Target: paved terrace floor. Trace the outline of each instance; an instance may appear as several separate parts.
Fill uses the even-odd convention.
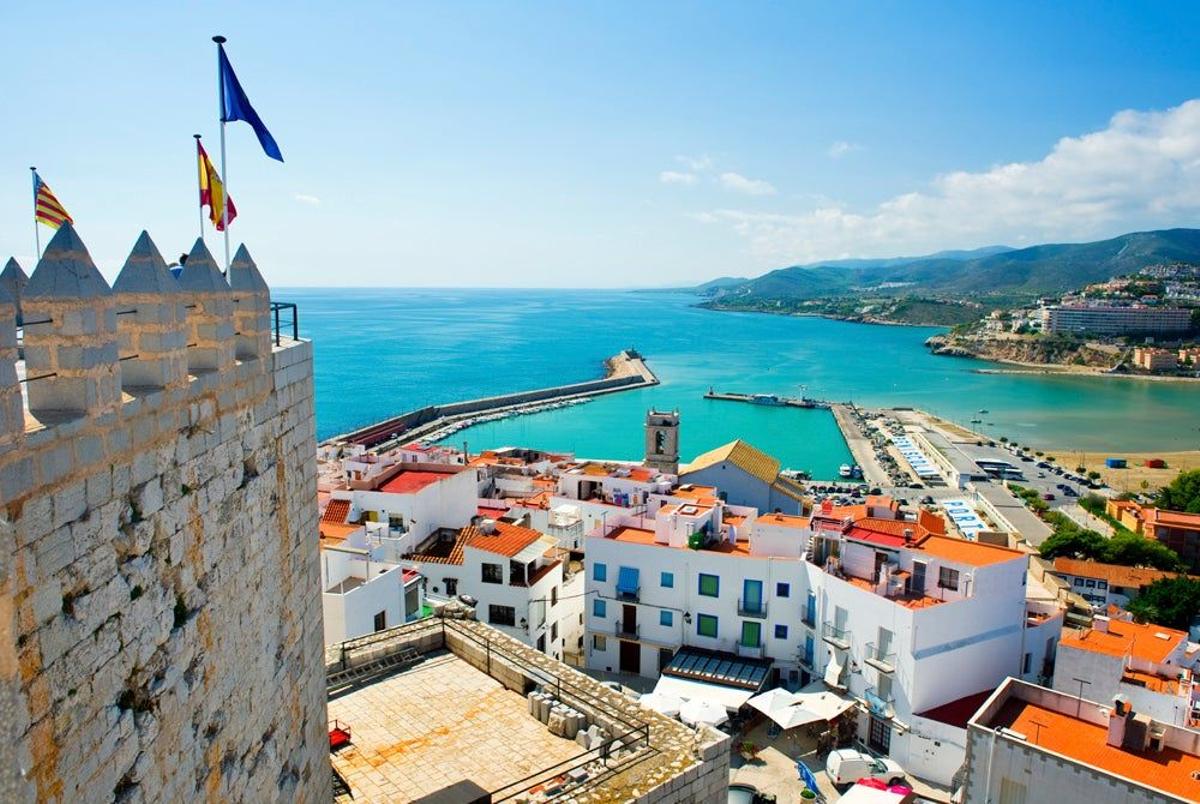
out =
[[[442,651],[430,655],[411,668],[329,700],[329,717],[351,726],[352,744],[332,756],[333,765],[349,785],[356,801],[409,801],[467,778],[488,790],[495,790],[584,751],[578,744],[555,736],[528,712],[526,700],[451,653]]]

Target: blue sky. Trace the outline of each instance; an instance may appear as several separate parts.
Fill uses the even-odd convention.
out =
[[[0,14],[6,119],[0,130],[0,258],[13,253],[30,271],[33,251],[28,166],[35,164],[73,216],[95,259],[111,281],[140,230],[146,227],[167,257],[189,248],[198,230],[192,133],[202,133],[213,157],[217,153],[214,32],[229,36],[228,52],[247,92],[284,151],[285,165],[266,159],[246,125],[231,125],[229,183],[241,217],[232,225],[273,285],[610,286],[678,284],[828,258],[922,253],[941,249],[1098,238],[1137,229],[1195,224],[1200,218],[1200,102],[1200,61],[1195,57],[1200,8],[1194,4],[1035,3],[352,3],[335,10],[314,4],[210,4],[68,4],[54,11],[8,3]]]

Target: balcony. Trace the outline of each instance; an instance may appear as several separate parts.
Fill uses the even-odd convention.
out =
[[[736,646],[736,652],[738,656],[752,658],[763,658],[765,651],[764,645],[760,644],[756,646],[743,644],[739,642]]]
[[[893,718],[895,713],[894,706],[894,700],[890,691],[882,692],[879,687],[871,687],[866,690],[864,695],[868,708],[873,716],[885,719],[889,719]]]
[[[843,628],[838,628],[834,624],[824,623],[822,630],[822,637],[824,641],[837,648],[844,650],[848,650],[850,646],[850,630]]]
[[[867,643],[866,648],[865,662],[881,672],[890,674],[895,672],[896,654],[888,648],[882,648],[873,643]]]
[[[767,604],[763,601],[745,601],[739,598],[737,611],[739,616],[763,619],[767,617]]]
[[[797,662],[811,671],[814,669],[814,654],[810,652],[801,651],[797,653]]]
[[[618,620],[614,626],[614,634],[619,637],[629,639],[638,639],[639,628],[637,624],[628,625],[622,621]]]
[[[816,617],[815,610],[810,610],[806,607],[802,615],[802,623],[809,628],[815,629],[816,625]]]
[[[640,601],[640,586],[622,588],[618,586],[614,596],[618,601],[635,603]]]

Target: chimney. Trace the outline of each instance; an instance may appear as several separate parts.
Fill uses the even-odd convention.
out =
[[[1121,748],[1124,742],[1127,720],[1133,715],[1127,696],[1118,693],[1113,700],[1113,708],[1109,718],[1107,737],[1106,741],[1109,746]]]
[[[914,537],[914,531],[910,528],[905,528],[903,532],[904,541],[907,544],[912,542]]]
[[[1092,627],[1094,631],[1101,633],[1108,633],[1110,620],[1109,616],[1101,615],[1095,615],[1093,619]]]

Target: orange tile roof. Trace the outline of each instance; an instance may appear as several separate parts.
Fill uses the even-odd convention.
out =
[[[928,535],[914,546],[925,553],[953,562],[971,565],[977,567],[988,566],[1020,558],[1025,560],[1027,553],[1005,547],[974,541],[939,535]]]
[[[544,535],[538,531],[499,520],[495,524],[495,533],[487,533],[476,527],[464,528],[464,532],[473,531],[466,539],[466,544],[472,547],[512,558]]]
[[[621,526],[616,528],[605,537],[620,542],[649,545],[672,549],[669,544],[655,542],[655,531],[629,526]],[[740,540],[736,545],[723,540],[716,544],[703,548],[703,552],[715,552],[742,557],[759,557],[750,555],[748,543]],[[685,546],[676,549],[691,549]]]
[[[407,469],[402,469],[379,486],[377,490],[383,492],[404,494],[416,492],[450,477],[455,473]]]
[[[1147,524],[1151,524],[1183,529],[1200,531],[1200,514],[1196,514],[1153,508],[1146,508],[1142,510],[1146,517]]]
[[[319,523],[319,537],[323,540],[330,542],[336,541],[341,542],[351,533],[359,529],[361,525],[330,522],[323,521]]]
[[[1128,567],[1087,560],[1059,557],[1054,560],[1054,571],[1060,574],[1102,579],[1112,586],[1140,588],[1160,579],[1177,577],[1183,573],[1163,571],[1148,568]]]
[[[1072,716],[1013,697],[1006,701],[989,725],[993,727],[1005,727],[1025,735],[1029,743],[1100,769],[1117,776],[1191,800],[1200,800],[1200,782],[1191,775],[1200,772],[1200,756],[1168,747],[1156,752],[1137,752],[1107,745],[1107,728]]]
[[[691,484],[684,484],[671,490],[671,496],[680,498],[701,499],[714,499],[716,496],[717,488],[713,486],[707,486]]]
[[[344,523],[349,513],[351,503],[347,500],[331,500],[326,507],[321,517],[321,522]]]
[[[1188,639],[1186,632],[1151,624],[1140,624],[1116,619],[1109,621],[1107,633],[1092,628],[1082,631],[1071,632],[1064,629],[1059,645],[1121,658],[1128,655],[1156,664],[1164,662],[1169,655]]]

